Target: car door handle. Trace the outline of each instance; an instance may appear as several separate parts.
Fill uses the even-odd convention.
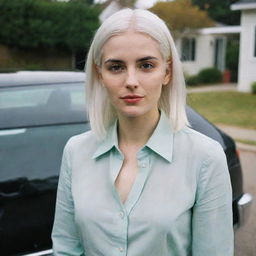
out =
[[[28,180],[25,178],[20,178],[16,180],[14,180],[3,182],[0,183],[0,199],[7,199],[20,197],[23,192],[23,188],[26,183],[27,185]]]
[[[21,189],[18,189],[20,190],[8,192],[0,191],[0,199],[4,199],[17,198],[21,195]]]

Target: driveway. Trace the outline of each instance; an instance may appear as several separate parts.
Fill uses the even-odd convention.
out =
[[[250,216],[247,223],[242,227],[235,232],[235,256],[256,256],[256,245],[255,241],[256,235],[256,152],[240,151],[240,156],[243,169],[244,190],[252,194],[254,200],[252,204]]]

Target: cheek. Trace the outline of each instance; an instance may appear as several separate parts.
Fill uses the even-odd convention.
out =
[[[156,97],[159,93],[161,93],[162,88],[164,81],[164,77],[163,73],[159,73],[161,74],[157,74],[153,76],[147,77],[148,78],[144,80],[144,84],[148,90],[156,93]]]
[[[120,90],[120,86],[119,86],[118,82],[112,79],[108,80],[104,80],[102,84],[104,87],[110,100],[113,102],[116,101],[119,95]]]
[[[110,99],[116,98],[116,97],[118,90],[116,89],[112,86],[113,87],[105,86],[105,88]]]
[[[122,83],[123,78],[119,75],[119,76],[105,74],[103,73],[101,77],[101,82],[103,86],[104,84],[104,87],[109,88],[111,90],[113,90],[115,88],[120,87],[120,86]]]
[[[164,85],[163,84],[162,77],[158,77],[157,79],[151,80],[148,87],[148,91],[150,95],[150,97],[154,102],[158,102],[161,96],[162,90]]]

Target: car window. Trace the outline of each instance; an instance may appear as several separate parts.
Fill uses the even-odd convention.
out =
[[[45,87],[38,88],[32,87],[34,88],[19,88],[15,87],[17,88],[5,89],[1,90],[0,97],[0,109],[5,109],[10,108],[36,106],[42,104],[46,104],[48,98],[52,90],[51,88],[43,88]]]
[[[57,124],[80,122],[86,121],[85,98],[83,82],[79,83],[48,84],[43,85],[13,86],[2,88],[0,86],[0,129],[23,127],[38,126]]]

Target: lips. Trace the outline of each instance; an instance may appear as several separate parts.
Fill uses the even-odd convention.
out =
[[[127,103],[136,103],[140,101],[144,98],[144,96],[136,95],[127,95],[120,98],[123,100]]]

